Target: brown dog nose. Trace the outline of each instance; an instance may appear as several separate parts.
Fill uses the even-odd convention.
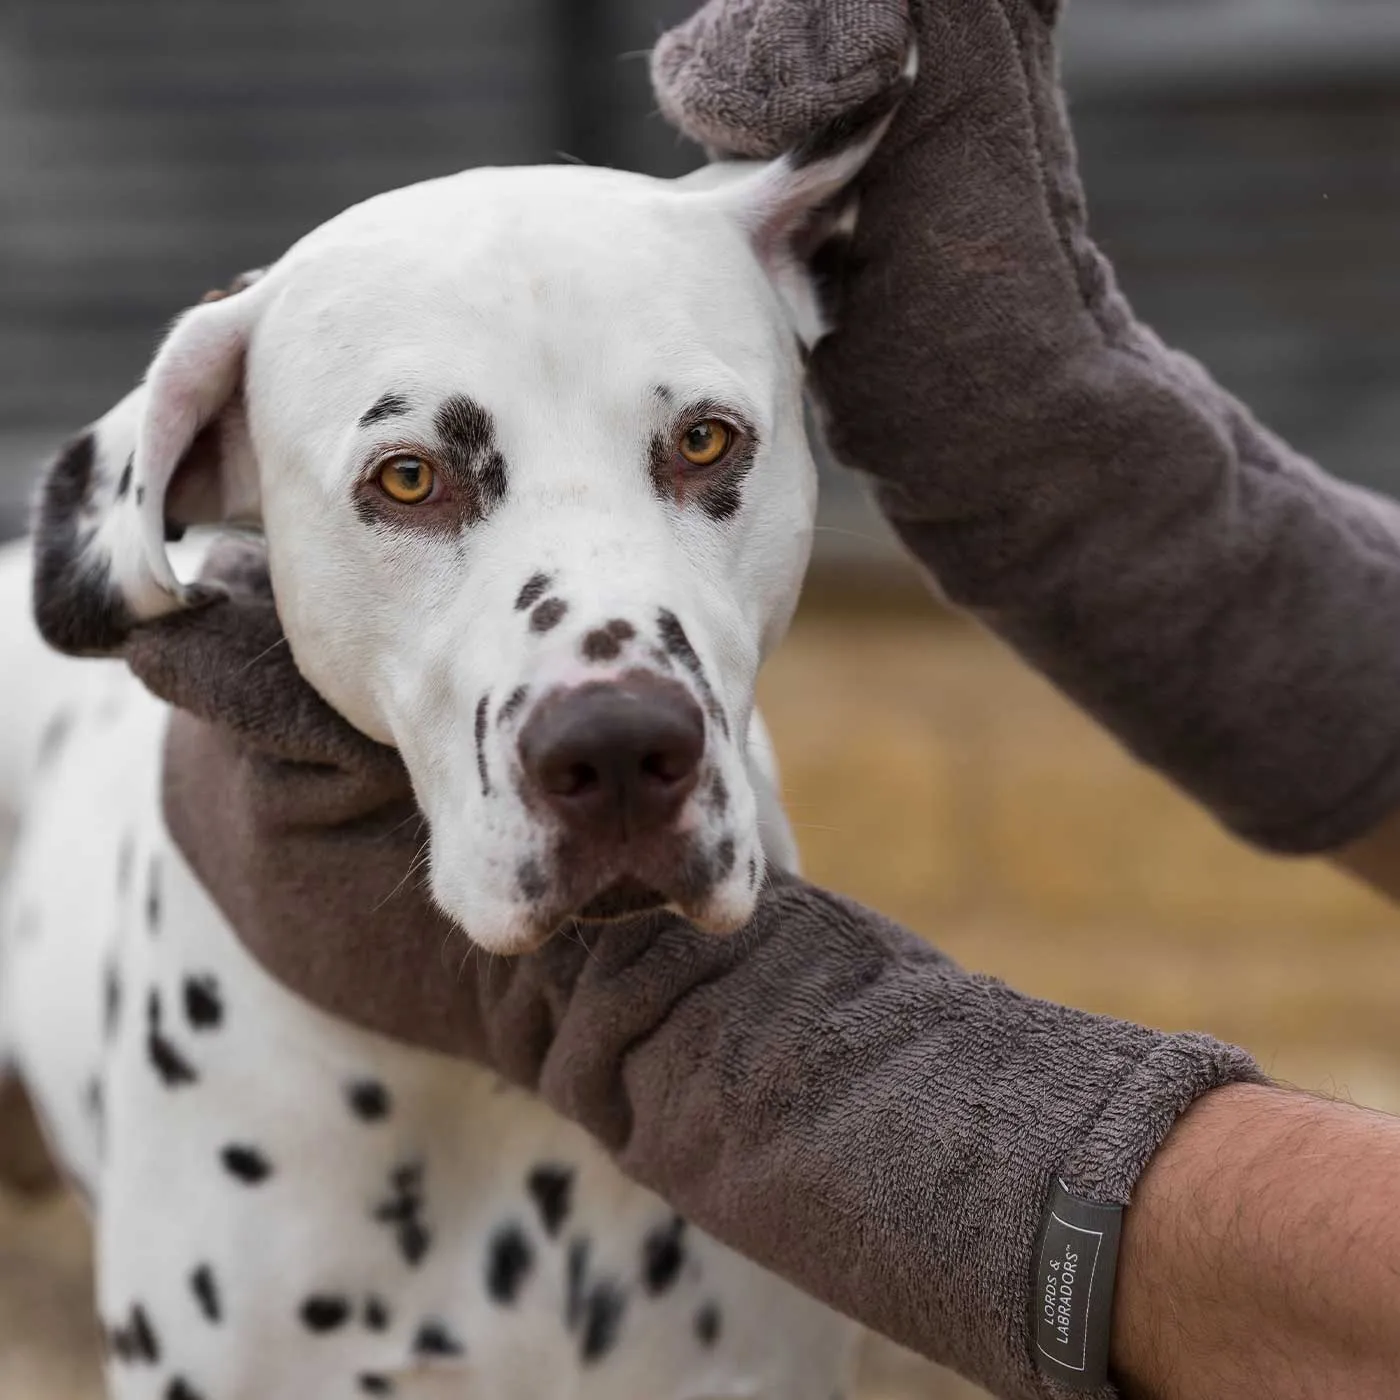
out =
[[[704,715],[687,689],[676,681],[639,671],[607,682],[592,683],[545,696],[519,735],[519,750],[526,777],[541,798],[571,827],[594,829],[626,839],[652,831],[672,820],[695,786],[705,744]]]

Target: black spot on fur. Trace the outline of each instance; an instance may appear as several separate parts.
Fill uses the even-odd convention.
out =
[[[594,1363],[604,1358],[616,1344],[620,1332],[626,1299],[625,1294],[614,1284],[604,1281],[593,1286],[584,1303],[580,1356],[584,1363]]]
[[[703,665],[679,619],[668,609],[660,609],[657,618],[658,631],[665,654],[674,658],[691,673],[695,680],[708,714],[719,726],[725,737],[729,736],[728,722],[705,673]]]
[[[219,1323],[221,1319],[221,1304],[219,1290],[211,1267],[205,1262],[194,1268],[189,1280],[191,1289],[202,1314],[211,1323]]]
[[[193,1388],[183,1377],[175,1376],[168,1383],[164,1393],[164,1400],[204,1400],[202,1393]]]
[[[717,1304],[710,1302],[702,1306],[697,1312],[694,1323],[696,1337],[703,1346],[712,1347],[718,1340],[721,1329],[721,1315]]]
[[[453,395],[444,401],[435,414],[434,424],[444,451],[447,467],[459,483],[474,488],[480,514],[485,515],[505,498],[507,484],[507,474],[505,460],[494,445],[494,425],[491,413],[464,395]]]
[[[244,1145],[232,1144],[224,1147],[219,1155],[226,1170],[237,1179],[248,1185],[259,1185],[272,1174],[272,1166],[265,1156],[256,1148]]]
[[[371,1295],[364,1300],[363,1319],[365,1327],[372,1331],[381,1332],[388,1329],[391,1319],[389,1309],[386,1303],[376,1295]]]
[[[109,962],[106,966],[104,972],[103,1005],[103,1033],[108,1043],[114,1039],[119,1028],[122,999],[122,983],[115,963]]]
[[[145,496],[145,488],[144,484],[138,484],[135,495],[136,504],[140,506],[144,504]]]
[[[217,1028],[223,1021],[223,1005],[217,980],[211,975],[186,977],[183,986],[183,998],[186,1017],[192,1028],[202,1031]]]
[[[110,1352],[117,1359],[124,1362],[154,1365],[160,1361],[160,1347],[158,1339],[143,1306],[137,1302],[131,1309],[125,1324],[111,1326],[107,1330],[107,1341]]]
[[[409,412],[409,402],[403,395],[391,392],[383,395],[359,417],[359,426],[363,428],[390,417],[400,416]]]
[[[40,769],[46,768],[55,761],[72,731],[75,721],[74,715],[69,710],[59,710],[53,714],[45,726],[40,738],[36,755],[36,766]]]
[[[508,723],[520,711],[529,695],[529,688],[523,685],[516,688],[509,696],[499,712],[498,721],[502,725]]]
[[[582,654],[586,660],[598,662],[615,659],[620,653],[624,645],[636,636],[635,628],[624,619],[613,619],[602,627],[587,634],[582,643]]]
[[[591,662],[600,662],[614,660],[621,653],[621,644],[605,630],[596,629],[586,634],[581,644],[581,649],[584,659]]]
[[[68,442],[47,471],[41,488],[35,522],[33,607],[36,622],[43,638],[57,650],[74,655],[107,654],[119,647],[135,622],[121,597],[112,585],[107,562],[85,555],[83,544],[89,524],[96,452],[94,436],[88,431]]]
[[[721,774],[716,770],[711,783],[709,794],[709,807],[715,813],[721,815],[727,810],[729,799],[728,789]]]
[[[539,603],[530,615],[530,630],[541,635],[551,630],[566,616],[568,608],[564,600],[552,596]]]
[[[576,1328],[582,1319],[585,1301],[590,1242],[585,1238],[579,1238],[570,1242],[566,1263],[566,1285],[565,1318],[566,1324],[571,1330]]]
[[[680,1216],[674,1216],[670,1221],[650,1232],[642,1243],[642,1277],[645,1290],[652,1296],[658,1296],[669,1290],[679,1278],[685,1257],[683,1242],[686,1223]]]
[[[394,1391],[393,1381],[388,1377],[375,1373],[362,1373],[357,1380],[358,1388],[362,1393],[372,1395],[392,1395]]]
[[[117,483],[115,496],[118,501],[125,498],[130,490],[134,468],[134,453],[129,455]]]
[[[104,1154],[106,1137],[105,1106],[105,1098],[102,1080],[95,1075],[87,1081],[83,1096],[83,1107],[91,1120],[99,1157]]]
[[[153,986],[148,993],[147,1006],[147,1055],[156,1073],[167,1087],[174,1088],[197,1082],[198,1074],[177,1048],[164,1034],[161,1029],[162,1007],[159,990]]]
[[[432,1237],[423,1220],[424,1198],[423,1182],[424,1170],[421,1162],[397,1166],[390,1174],[390,1196],[373,1209],[373,1220],[392,1227],[400,1254],[411,1267],[420,1264],[430,1248]]]
[[[486,1289],[493,1301],[505,1307],[515,1303],[534,1263],[534,1252],[520,1225],[512,1223],[497,1231],[490,1243],[486,1267]]]
[[[663,646],[667,654],[677,659],[695,676],[701,676],[703,669],[699,656],[694,649],[682,624],[675,614],[663,608],[658,614],[658,628]]]
[[[530,609],[544,596],[552,582],[551,576],[543,572],[536,572],[523,585],[515,603],[515,610],[524,612]]]
[[[152,857],[149,863],[146,900],[146,917],[149,930],[153,933],[158,933],[161,913],[161,900],[160,867],[158,858]]]
[[[480,495],[484,510],[489,510],[498,504],[505,498],[507,487],[507,473],[505,459],[499,451],[492,450],[479,467],[478,480]]]
[[[715,852],[714,879],[719,880],[726,879],[732,871],[735,863],[736,855],[735,841],[730,837],[725,837],[718,843]]]
[[[307,1329],[315,1333],[322,1334],[336,1330],[343,1326],[349,1318],[351,1309],[348,1300],[339,1295],[312,1295],[303,1301],[299,1310],[300,1320]]]
[[[415,1336],[412,1349],[417,1356],[462,1356],[466,1350],[463,1345],[443,1323],[437,1320],[428,1320],[421,1325]]]
[[[346,1090],[347,1103],[355,1116],[366,1122],[377,1122],[387,1117],[391,1110],[391,1098],[383,1083],[373,1080],[361,1080],[351,1083]]]
[[[572,1168],[550,1164],[543,1164],[533,1168],[526,1178],[526,1189],[537,1206],[546,1235],[555,1239],[570,1215],[575,1176]]]
[[[538,862],[533,859],[527,859],[521,862],[517,870],[517,877],[521,898],[530,901],[542,899],[548,890],[548,883]]]
[[[487,731],[490,693],[486,692],[481,697],[476,708],[475,719],[475,741],[478,772],[483,796],[489,796],[491,791],[486,757],[485,742]]]
[[[751,856],[748,863],[748,882],[751,889],[758,884],[758,865],[756,856]]]

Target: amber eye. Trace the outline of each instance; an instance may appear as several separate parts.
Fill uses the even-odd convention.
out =
[[[425,502],[433,491],[434,475],[432,467],[421,458],[410,455],[392,457],[380,468],[377,478],[380,488],[393,501],[407,505],[416,505]]]
[[[724,423],[716,419],[706,419],[687,428],[680,438],[678,450],[686,462],[697,467],[707,467],[719,461],[729,449],[733,438],[733,431]]]

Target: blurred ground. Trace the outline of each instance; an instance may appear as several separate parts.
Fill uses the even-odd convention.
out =
[[[783,760],[786,793],[812,878],[867,901],[918,929],[970,966],[992,971],[1031,992],[1167,1027],[1204,1029],[1244,1044],[1274,1073],[1298,1084],[1400,1111],[1400,937],[1395,910],[1319,864],[1272,862],[1241,849],[1159,780],[1140,770],[1049,690],[981,634],[938,617],[921,601],[869,602],[825,590],[804,612],[789,643],[767,672],[760,693]],[[79,1210],[64,1198],[40,1206],[0,1197],[0,1396],[7,1400],[85,1400],[96,1395],[87,1292],[87,1239]],[[875,1347],[861,1400],[971,1400],[974,1392],[885,1347]]]

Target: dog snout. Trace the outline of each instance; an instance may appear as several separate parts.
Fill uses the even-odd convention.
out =
[[[623,840],[651,833],[673,822],[697,782],[705,747],[704,714],[688,690],[676,681],[646,672],[632,672],[617,678],[558,691],[541,699],[519,736],[519,752],[526,780],[537,796],[571,829],[595,837],[611,835]]]

